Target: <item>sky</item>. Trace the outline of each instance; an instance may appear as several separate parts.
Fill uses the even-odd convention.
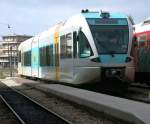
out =
[[[82,9],[99,10],[97,11],[103,10],[107,11],[120,12],[127,14],[125,15],[130,15],[133,17],[136,24],[141,22],[147,18],[150,17],[150,0],[0,0],[0,37],[4,35],[12,34],[14,34],[12,33],[24,35],[22,34],[31,35],[35,35],[49,28],[55,24],[61,21],[63,21],[72,16],[81,12]],[[11,28],[9,30],[8,25],[9,24]]]

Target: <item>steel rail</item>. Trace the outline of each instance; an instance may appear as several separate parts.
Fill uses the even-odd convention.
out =
[[[26,124],[21,118],[15,111],[8,103],[3,97],[1,94],[0,97],[8,108],[10,109],[15,116],[19,121],[21,124]]]
[[[44,109],[50,113],[51,113],[59,118],[63,120],[69,124],[73,124],[71,122],[66,119],[55,112],[51,110],[48,109],[36,101],[32,99],[26,95],[15,89],[10,88],[12,89],[12,90],[23,96],[34,103],[40,107]]]
[[[22,117],[21,119],[21,115],[20,117],[15,110],[16,104],[14,107],[14,109],[7,101],[8,98],[8,101],[10,96],[10,92],[13,92],[21,96],[21,98],[26,99],[26,102],[31,102],[31,104],[35,105],[33,104],[37,105],[37,107],[41,108],[42,112],[44,110],[45,112],[51,114],[52,118],[60,118],[58,119],[62,120],[63,123],[68,124],[72,124],[72,123],[63,117],[56,113],[48,109],[36,101],[32,99],[26,95],[17,90],[13,88],[11,88],[4,84],[8,89],[6,90],[1,94],[0,95],[0,96],[4,102],[14,114],[18,119],[21,123],[22,124],[26,124],[25,119],[24,121]],[[5,98],[6,96],[6,100]],[[11,99],[10,100],[11,102]]]

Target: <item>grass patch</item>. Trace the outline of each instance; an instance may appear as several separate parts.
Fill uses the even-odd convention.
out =
[[[10,68],[0,68],[0,79],[3,79],[7,77],[10,77]],[[17,67],[16,69],[12,69],[12,76],[16,76],[17,74]]]

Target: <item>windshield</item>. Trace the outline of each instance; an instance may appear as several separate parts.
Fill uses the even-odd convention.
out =
[[[126,25],[121,25],[123,26],[119,25],[90,25],[91,32],[93,36],[94,41],[98,50],[98,53],[101,54],[109,54],[107,53],[114,54],[122,54],[127,53],[129,39],[129,35],[128,26]]]

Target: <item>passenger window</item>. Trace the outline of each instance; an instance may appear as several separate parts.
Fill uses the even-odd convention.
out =
[[[60,37],[60,41],[61,53],[61,58],[65,58],[66,54],[66,39],[65,35],[64,35]]]
[[[138,35],[139,47],[142,47],[146,45],[147,39],[147,35],[145,34],[143,34],[139,36]]]
[[[41,47],[39,50],[40,54],[40,66],[44,66],[45,65],[45,61],[44,60],[45,56],[44,53],[45,55],[44,48],[45,47]]]
[[[18,54],[18,61],[20,64],[21,60],[21,51],[19,51]]]
[[[26,51],[28,52],[24,52],[24,66],[31,66],[31,51]]]
[[[66,54],[67,58],[72,58],[72,34],[70,33],[66,35]]]
[[[77,36],[77,32],[73,32],[73,55],[75,59],[77,56],[77,40],[78,42]]]
[[[52,61],[54,61],[53,56],[54,58],[53,53],[53,45],[50,45],[49,50],[50,48],[49,52],[50,62],[50,66],[54,66],[54,62]]]
[[[42,47],[40,49],[40,66],[53,66],[53,45],[48,46]]]
[[[67,34],[60,37],[60,41],[61,53],[61,58],[72,58],[72,34],[70,33]]]
[[[90,45],[86,37],[82,31],[80,31],[79,34],[79,57],[82,58],[86,58],[91,56],[92,54],[93,56],[93,53],[91,49]]]

